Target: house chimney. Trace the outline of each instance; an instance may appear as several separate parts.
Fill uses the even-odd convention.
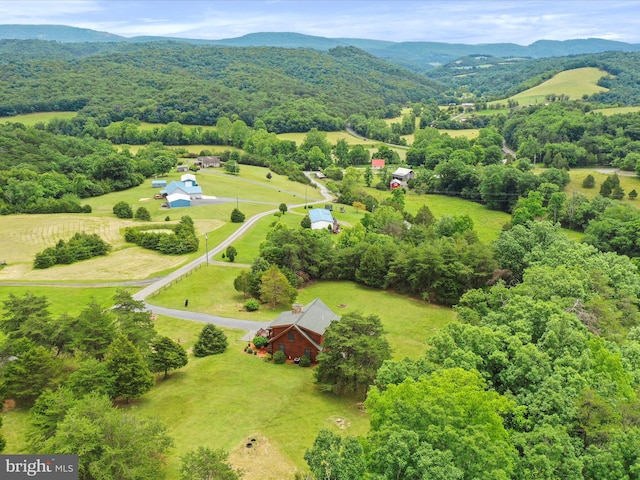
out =
[[[299,303],[296,303],[292,305],[292,314],[299,314],[303,313],[303,305]]]

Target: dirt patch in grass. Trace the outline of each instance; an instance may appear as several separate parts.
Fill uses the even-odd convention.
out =
[[[264,435],[256,434],[245,439],[231,451],[229,459],[231,464],[236,468],[242,469],[244,473],[243,478],[259,478],[263,480],[276,480],[286,478],[293,478],[296,471],[295,466],[285,457],[281,453]]]

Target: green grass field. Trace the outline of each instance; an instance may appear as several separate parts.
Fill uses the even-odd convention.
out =
[[[610,75],[601,69],[590,67],[585,67],[561,72],[541,84],[510,97],[510,99],[516,100],[521,106],[532,104],[545,103],[547,95],[554,94],[558,95],[563,94],[568,95],[571,100],[575,100],[579,99],[584,95],[589,95],[608,90],[597,85],[598,80],[604,76]]]
[[[21,123],[27,126],[32,126],[39,122],[46,123],[55,118],[60,119],[69,119],[74,118],[77,114],[77,112],[37,112],[39,113],[24,114],[0,117],[0,122],[16,122]]]
[[[623,114],[639,112],[640,110],[640,106],[634,106],[630,107],[615,107],[598,109],[594,109],[591,113],[600,113],[606,116],[617,114]]]
[[[604,169],[600,170],[592,168],[575,168],[569,171],[571,181],[565,190],[569,196],[573,192],[582,194],[589,198],[593,198],[599,194],[600,189],[602,182],[613,173],[604,173],[613,169]],[[640,179],[634,172],[619,172],[618,175],[622,189],[627,193],[634,189],[640,193]],[[594,176],[596,183],[594,188],[586,188],[582,187],[583,180],[590,174]],[[635,206],[640,206],[640,200],[630,200],[625,196],[623,200]]]

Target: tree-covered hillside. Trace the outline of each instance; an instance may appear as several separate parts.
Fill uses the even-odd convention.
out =
[[[500,99],[509,97],[543,82],[561,71],[585,67],[594,67],[599,68],[611,74],[611,78],[601,80],[600,85],[608,88],[610,91],[597,94],[589,100],[605,103],[619,103],[625,105],[634,105],[640,103],[640,88],[638,88],[637,79],[640,74],[640,52],[607,52],[605,53],[536,59],[514,58],[507,59],[487,56],[466,56],[427,73],[430,78],[445,83],[453,90],[462,89],[478,97],[484,97],[488,100]]]
[[[26,41],[22,59],[15,54],[4,64],[0,92],[0,116],[37,111],[80,110],[97,118],[102,125],[134,115],[143,121],[214,125],[220,116],[239,117],[251,126],[260,117],[271,132],[308,131],[312,126],[329,131],[343,128],[346,118],[356,113],[377,117],[391,116],[399,113],[399,105],[434,97],[445,89],[439,83],[386,62],[353,47],[340,47],[324,52],[312,50],[259,47],[246,48],[197,46],[167,42],[139,44],[129,50],[110,54],[104,45],[84,44],[79,48],[45,42]],[[5,50],[20,48],[23,42],[2,42]],[[46,51],[49,59],[43,60],[39,47]],[[73,55],[90,55],[73,59]],[[123,49],[118,43],[114,49]]]

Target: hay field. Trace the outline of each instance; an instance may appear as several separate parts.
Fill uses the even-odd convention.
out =
[[[32,126],[40,122],[46,123],[55,118],[60,119],[69,119],[74,118],[77,114],[77,112],[37,112],[39,113],[23,114],[12,116],[6,116],[0,117],[0,122],[12,122],[10,123],[18,122],[23,124],[26,126]]]
[[[561,72],[550,79],[537,86],[519,93],[511,97],[511,99],[518,101],[521,106],[546,102],[546,96],[550,94],[567,94],[571,100],[579,99],[584,95],[588,95],[609,90],[597,85],[598,80],[603,77],[609,75],[606,71],[592,67],[586,67]]]
[[[597,109],[593,110],[592,113],[600,113],[606,116],[614,115],[616,114],[620,114],[635,113],[640,111],[640,106],[634,106],[630,107],[613,107],[609,108]]]
[[[0,270],[0,282],[15,281],[34,282],[45,281],[82,281],[131,280],[148,278],[160,270],[175,269],[186,261],[183,257],[166,256],[125,243],[120,229],[140,223],[115,218],[65,214],[54,215],[16,215],[0,217],[0,242],[3,246],[0,261],[6,261],[8,265]],[[98,257],[68,265],[61,265],[46,269],[38,270],[33,269],[32,264],[36,253],[54,245],[61,239],[66,241],[77,232],[94,233],[112,245],[112,250],[106,257]]]

